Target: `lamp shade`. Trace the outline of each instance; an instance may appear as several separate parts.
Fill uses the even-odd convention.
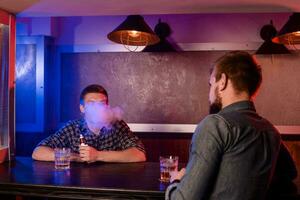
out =
[[[284,45],[280,44],[274,43],[271,41],[265,41],[259,48],[256,52],[255,54],[290,54],[290,52]]]
[[[291,52],[282,44],[273,43],[272,40],[272,39],[275,35],[276,37],[277,31],[273,25],[273,23],[271,20],[270,24],[265,25],[261,28],[260,33],[261,38],[265,41],[264,42],[259,48],[256,52],[256,54],[288,54]]]
[[[295,13],[290,16],[288,21],[287,22],[282,28],[279,32],[272,40],[274,43],[287,44],[300,44],[300,13]]]
[[[157,43],[161,40],[159,38],[151,29],[145,22],[143,17],[139,15],[129,15],[124,22],[123,22],[114,30],[107,35],[108,39],[114,42],[125,45],[136,46],[143,46],[152,45]]]
[[[175,52],[178,50],[175,48],[175,44],[170,43],[167,39],[171,34],[172,31],[170,27],[167,23],[163,22],[159,19],[159,21],[157,25],[155,26],[154,31],[160,39],[161,40],[157,43],[153,45],[149,45],[144,48],[143,51],[144,52]]]

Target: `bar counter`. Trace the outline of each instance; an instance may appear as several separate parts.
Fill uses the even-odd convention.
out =
[[[84,163],[71,163],[71,170],[55,170],[54,166],[54,162],[49,162],[35,161],[28,157],[17,157],[15,161],[4,163],[0,165],[0,193],[3,194],[26,196],[52,197],[59,198],[82,199],[100,198],[111,199],[164,199],[164,194],[167,184],[162,184],[159,180],[159,163],[149,162],[141,163],[119,164],[114,163],[108,164],[99,162],[90,164]]]
[[[54,162],[49,162],[35,161],[28,157],[15,157],[17,158],[13,161],[0,164],[0,195],[10,195],[44,197],[50,197],[68,199],[164,199],[164,193],[168,184],[164,184],[159,181],[159,162],[130,163],[125,164],[115,163],[104,163],[98,162],[90,164],[84,163],[71,163],[71,170],[55,170],[54,166]],[[293,182],[297,188],[296,192],[279,195],[276,199],[293,200],[300,199],[300,181],[299,177]],[[180,163],[180,167],[184,166]]]

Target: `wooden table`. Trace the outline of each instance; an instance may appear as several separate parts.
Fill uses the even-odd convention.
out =
[[[71,163],[71,169],[63,171],[55,170],[53,162],[48,162],[34,161],[28,157],[17,157],[15,161],[0,164],[0,194],[7,194],[25,196],[32,196],[77,199],[164,199],[164,192],[167,186],[159,181],[159,163],[155,162],[136,163],[126,164],[114,163],[116,164],[100,163],[100,162],[91,164],[81,163]],[[288,193],[278,197],[278,199],[291,200],[296,200],[300,199],[300,183],[296,181],[296,186],[299,190],[295,193]]]
[[[110,199],[164,199],[164,192],[167,186],[159,182],[159,163],[153,163],[149,162],[143,163],[119,164],[95,163],[91,164],[81,163],[71,163],[71,169],[64,171],[54,170],[54,162],[48,162],[34,161],[30,158],[26,157],[17,157],[15,161],[5,163],[0,165],[0,194],[9,194],[27,196],[56,197],[60,198],[81,199],[101,198]]]

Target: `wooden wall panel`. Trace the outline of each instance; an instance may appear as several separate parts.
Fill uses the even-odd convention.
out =
[[[192,135],[191,133],[183,133],[185,134],[179,133],[136,133],[138,136],[142,141],[145,146],[147,154],[147,160],[153,162],[158,162],[159,160],[159,156],[168,156],[172,155],[175,156],[179,156],[179,162],[187,163],[189,155],[189,149],[191,141]]]

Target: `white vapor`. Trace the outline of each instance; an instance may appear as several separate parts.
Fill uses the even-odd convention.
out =
[[[107,128],[111,128],[112,125],[117,121],[122,120],[123,116],[123,111],[120,107],[116,107],[112,108],[108,105],[104,105],[96,103],[91,103],[85,106],[85,118],[88,123],[93,126],[99,128],[105,127]]]

